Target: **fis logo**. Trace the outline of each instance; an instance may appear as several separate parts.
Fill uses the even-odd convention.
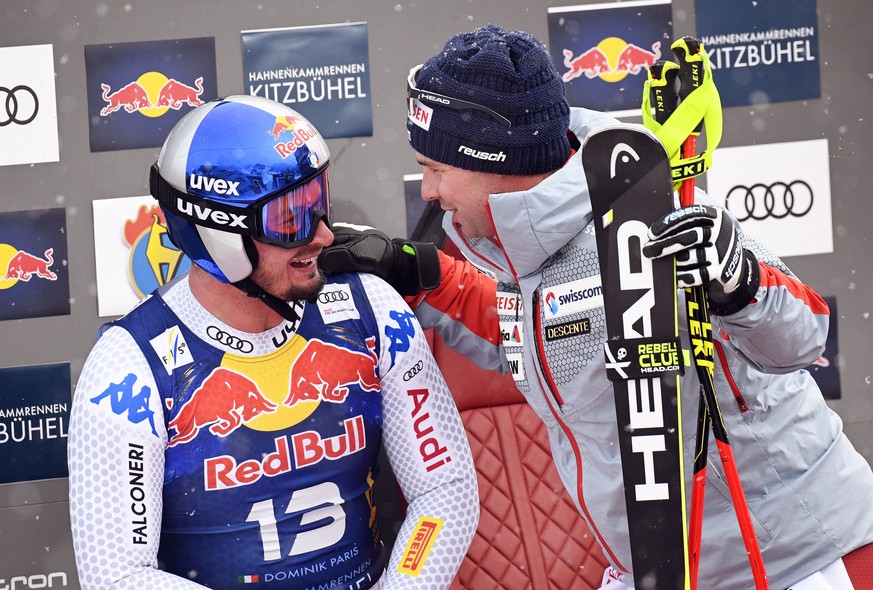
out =
[[[193,362],[193,358],[184,336],[177,326],[173,326],[149,341],[158,356],[163,363],[168,375],[172,374],[173,370],[179,367],[185,366]]]

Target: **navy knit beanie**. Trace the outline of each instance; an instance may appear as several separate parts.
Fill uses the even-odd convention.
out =
[[[530,34],[518,30],[507,31],[496,25],[490,24],[471,32],[459,34],[449,39],[442,51],[427,61],[418,73],[415,84],[418,89],[479,104],[493,110],[509,120],[510,126],[480,109],[456,109],[444,107],[438,100],[413,100],[407,122],[410,143],[416,151],[438,162],[467,170],[509,175],[537,174],[561,168],[571,154],[567,133],[569,122],[569,106],[565,97],[565,88],[544,45]]]

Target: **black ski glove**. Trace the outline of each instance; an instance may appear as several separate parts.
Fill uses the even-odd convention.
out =
[[[390,284],[403,296],[416,295],[422,290],[429,290],[438,286],[441,278],[438,250],[433,243],[414,242],[398,238],[391,239],[384,232],[372,227],[335,222],[330,227],[334,235],[334,242],[322,251],[318,259],[319,265],[327,274],[343,272],[360,272],[376,274]]]
[[[676,262],[677,282],[680,287],[705,286],[708,295],[710,311],[717,315],[729,315],[743,309],[754,297],[760,282],[760,276],[756,256],[741,245],[734,217],[726,210],[702,204],[695,204],[666,214],[650,226],[648,233],[649,241],[643,248],[643,254],[651,259],[675,254]]]

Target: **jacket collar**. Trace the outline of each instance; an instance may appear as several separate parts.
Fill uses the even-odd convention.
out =
[[[459,232],[453,223],[453,214],[447,214],[443,221],[443,229],[471,262],[499,275],[509,275],[515,281],[540,270],[551,257],[585,229],[593,218],[587,184],[582,168],[581,151],[573,154],[563,167],[529,190],[489,195],[488,208],[497,239],[468,238]],[[584,109],[571,109],[570,130],[581,140],[594,128],[617,121],[601,113]]]

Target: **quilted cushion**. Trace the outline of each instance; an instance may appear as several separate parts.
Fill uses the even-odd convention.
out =
[[[598,588],[607,560],[563,487],[551,459],[545,426],[528,406],[510,378],[481,370],[464,357],[450,350],[437,335],[431,334],[434,354],[457,401],[467,432],[477,471],[481,506],[480,522],[472,544],[451,589],[494,590],[586,590]]]

